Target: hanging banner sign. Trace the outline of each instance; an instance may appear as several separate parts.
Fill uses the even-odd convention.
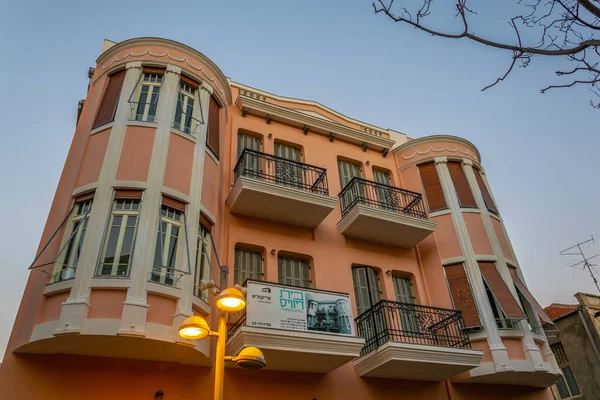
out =
[[[324,332],[354,336],[354,331],[350,299],[348,294],[329,292],[279,285],[265,282],[253,281],[247,281],[247,293],[246,326],[310,332]]]

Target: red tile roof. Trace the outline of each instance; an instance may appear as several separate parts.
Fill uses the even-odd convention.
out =
[[[579,308],[580,304],[568,304],[552,303],[552,304],[544,308],[544,310],[552,320],[556,320],[565,315],[575,311]]]

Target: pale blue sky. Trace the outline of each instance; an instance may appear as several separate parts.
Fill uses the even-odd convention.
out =
[[[79,1],[0,0],[0,114],[2,142],[0,149],[0,177],[5,195],[0,197],[5,229],[0,230],[0,348],[3,352],[26,281],[27,268],[33,258],[74,131],[77,102],[86,96],[87,68],[94,65],[104,38],[119,41],[138,36],[160,36],[184,43],[206,54],[233,80],[280,95],[314,100],[345,114],[381,127],[399,130],[415,138],[433,134],[447,134],[465,137],[477,146],[528,284],[544,306],[552,302],[576,302],[572,295],[578,291],[596,292],[586,272],[569,268],[557,252],[599,231],[600,217],[598,176],[599,114],[588,105],[589,93],[583,88],[539,94],[539,90],[554,79],[559,60],[535,59],[528,69],[518,69],[504,84],[485,92],[479,91],[504,71],[510,55],[469,43],[433,38],[373,14],[369,1],[176,1],[108,1],[91,3]],[[495,39],[511,34],[506,22],[510,16],[496,1],[495,9],[480,6],[476,32],[490,31]],[[587,252],[600,251],[598,244]]]

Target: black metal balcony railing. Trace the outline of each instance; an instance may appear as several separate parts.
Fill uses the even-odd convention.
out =
[[[419,218],[426,219],[426,215],[422,194],[356,177],[355,177],[343,188],[339,195],[341,203],[342,217],[352,210],[358,204],[362,204]]]
[[[241,176],[253,178],[323,195],[329,195],[327,179],[326,173],[326,169],[268,154],[246,148],[243,151],[234,169],[234,178],[236,182]]]
[[[397,342],[459,348],[470,348],[471,346],[468,336],[464,328],[465,326],[461,311],[385,300],[382,300],[356,318],[358,336],[365,338],[365,345],[361,353],[363,355],[375,350],[385,343],[390,341]]]

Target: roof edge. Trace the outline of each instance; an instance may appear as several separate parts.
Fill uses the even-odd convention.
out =
[[[440,141],[446,141],[455,142],[471,148],[477,156],[480,163],[481,161],[481,156],[479,151],[475,145],[471,142],[466,139],[457,136],[449,135],[433,135],[411,140],[397,147],[393,151],[394,153],[398,153],[406,149],[417,145]]]

